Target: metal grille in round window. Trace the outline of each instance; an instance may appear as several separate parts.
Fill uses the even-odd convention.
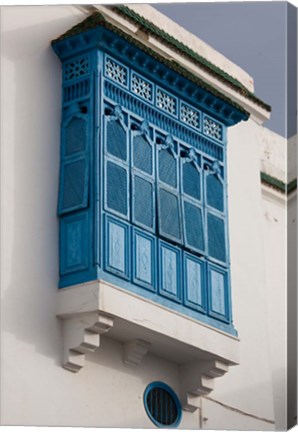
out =
[[[144,393],[144,404],[148,415],[150,419],[156,426],[161,427],[170,428],[178,426],[181,420],[181,415],[182,411],[180,402],[174,391],[167,385],[163,383],[159,382],[154,382],[148,385]]]

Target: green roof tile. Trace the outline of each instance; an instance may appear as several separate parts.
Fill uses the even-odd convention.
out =
[[[94,12],[82,22],[76,25],[59,37],[51,42],[52,44],[65,39],[96,28],[101,25],[109,29],[136,46],[181,75],[218,97],[227,102],[242,112],[249,118],[249,113],[242,107],[218,91],[213,87],[183,67],[178,62],[166,59],[165,57],[148,47],[140,41],[117,27],[105,19],[104,15],[99,12]],[[211,73],[241,94],[269,111],[272,109],[265,104],[248,91],[240,82],[231,77],[220,69],[213,65],[208,61],[191,50],[171,36],[159,29],[153,24],[143,18],[125,6],[112,6],[113,10],[123,14],[138,24],[143,31],[150,31],[161,37],[163,41],[175,46],[179,51],[190,56],[206,68]]]
[[[261,106],[267,111],[271,111],[271,107],[258,98],[236,79],[185,45],[152,23],[124,5],[119,5],[112,8],[115,11],[125,16],[135,23],[140,25],[143,31],[146,31],[152,34],[172,48],[189,58],[212,74],[215,75],[227,84],[228,84],[244,96],[252,100],[257,104]]]
[[[266,172],[261,172],[260,174],[261,182],[283,193],[285,193],[289,194],[297,189],[297,179],[295,179],[291,181],[287,184],[283,182],[283,181],[276,178],[265,173]]]

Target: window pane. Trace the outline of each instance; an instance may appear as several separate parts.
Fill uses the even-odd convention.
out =
[[[159,179],[165,183],[171,186],[176,188],[177,186],[177,179],[176,160],[172,154],[167,150],[162,150],[160,151],[159,152]]]
[[[184,201],[184,212],[185,224],[186,244],[191,247],[193,247],[197,249],[204,250],[204,240],[202,220],[202,214],[201,210],[197,207],[186,201]]]
[[[125,169],[109,161],[107,164],[107,170],[106,187],[107,195],[106,200],[108,208],[116,211],[125,215],[127,215],[127,177]]]
[[[184,193],[200,201],[201,197],[200,178],[200,174],[192,163],[184,163],[183,166],[183,189]]]
[[[153,228],[154,224],[153,217],[153,188],[151,183],[135,175],[134,180],[134,218],[135,222],[138,222],[149,227],[149,228]]]
[[[126,133],[118,121],[110,121],[107,125],[107,151],[112,155],[122,160],[126,160],[127,156],[126,143]]]
[[[220,211],[224,211],[223,187],[222,184],[216,175],[208,175],[206,180],[207,184],[207,204]]]
[[[162,234],[171,236],[177,239],[181,240],[181,223],[178,198],[174,195],[165,190],[160,189],[159,202],[159,216],[160,226]]]
[[[133,150],[134,158],[134,167],[135,167],[149,174],[152,174],[152,150],[150,145],[145,139],[143,136],[135,136],[133,142],[134,140],[134,146]]]
[[[208,241],[209,255],[216,259],[222,261],[226,261],[225,233],[225,229],[224,220],[213,215],[209,213],[208,216]]]

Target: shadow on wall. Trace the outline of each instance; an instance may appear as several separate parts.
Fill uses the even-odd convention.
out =
[[[297,424],[297,305],[298,307],[297,298],[297,198],[293,198],[288,204],[287,227],[287,270],[288,274],[287,285],[287,341],[287,395],[288,403],[287,407],[288,423],[287,427],[290,428]],[[293,158],[297,161],[297,147],[295,146],[288,153],[288,159]]]
[[[142,397],[146,386],[152,381],[161,381],[170,385],[180,397],[179,388],[180,379],[179,366],[164,359],[149,353],[145,356],[140,364],[134,370],[123,364],[123,345],[105,336],[101,338],[101,345],[97,352],[92,354],[87,354],[87,360],[86,369],[96,367],[97,374],[90,373],[90,377],[94,376],[95,384],[104,389],[113,387],[117,388],[117,396],[124,406],[128,403],[138,405],[143,411]],[[202,417],[204,421],[204,428],[219,430],[225,429],[230,430],[275,430],[274,420],[272,410],[272,401],[268,396],[271,392],[271,383],[266,381],[260,381],[253,384],[248,380],[237,388],[232,389],[229,385],[229,371],[228,375],[215,379],[215,390],[208,395],[206,400],[210,400],[212,404],[203,406]],[[220,380],[226,380],[227,384],[222,386],[219,394],[216,390]],[[284,384],[282,375],[279,383]],[[190,415],[184,411],[183,417]],[[105,368],[110,373],[105,373]],[[119,426],[124,426],[120,421]],[[219,415],[218,409],[222,410]]]
[[[60,323],[56,316],[56,292],[58,284],[58,220],[56,215],[58,188],[59,166],[61,79],[61,65],[50,46],[50,40],[58,34],[50,34],[54,31],[50,24],[24,27],[3,33],[2,56],[6,66],[3,70],[9,73],[6,81],[11,84],[10,91],[6,106],[6,126],[11,157],[11,166],[9,174],[11,182],[12,192],[7,210],[12,216],[9,222],[11,244],[7,245],[9,269],[6,269],[8,284],[4,290],[2,323],[4,331],[12,334],[19,340],[27,344],[33,345],[35,350],[45,356],[53,358],[56,363],[61,363],[61,347],[62,341]],[[55,28],[59,28],[59,23],[55,22]]]

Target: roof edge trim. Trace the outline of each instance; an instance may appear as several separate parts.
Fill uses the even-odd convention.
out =
[[[200,55],[188,47],[178,40],[161,29],[160,29],[154,24],[126,6],[124,5],[111,6],[113,11],[128,18],[130,20],[141,27],[142,30],[151,34],[158,38],[161,41],[166,44],[180,54],[189,59],[216,77],[227,85],[232,88],[243,96],[249,99],[269,112],[271,112],[271,106],[261,100],[252,93],[239,81]]]

